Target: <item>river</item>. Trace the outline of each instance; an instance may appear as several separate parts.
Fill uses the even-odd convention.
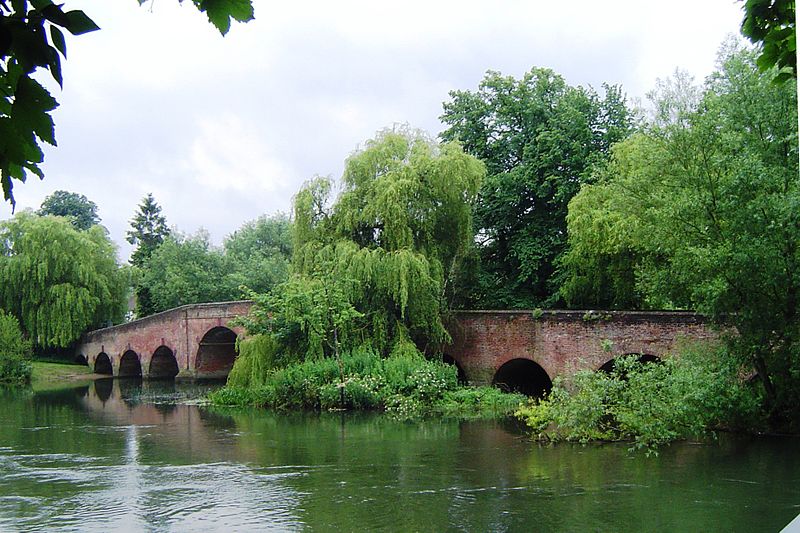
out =
[[[503,531],[714,531],[735,532],[778,531],[800,512],[800,439],[735,438],[727,436],[714,442],[674,444],[652,457],[619,444],[542,446],[531,442],[511,423],[434,420],[412,423],[395,421],[385,416],[332,413],[279,415],[260,410],[231,411],[196,405],[209,386],[121,380],[101,380],[86,386],[40,393],[3,389],[0,395],[0,531]]]

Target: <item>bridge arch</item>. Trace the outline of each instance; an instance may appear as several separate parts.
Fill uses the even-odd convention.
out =
[[[661,362],[661,358],[657,356],[651,354],[633,353],[628,353],[613,358],[607,361],[598,368],[598,371],[609,372],[609,373],[613,370],[616,363],[619,357],[630,356],[636,356],[639,363],[654,363]]]
[[[95,359],[94,372],[95,374],[113,375],[113,369],[111,361],[109,356],[104,352],[100,352]]]
[[[552,389],[552,380],[544,369],[537,363],[530,359],[522,358],[516,358],[506,362],[496,371],[492,381],[492,385],[508,392],[518,392],[531,397],[542,398]]]
[[[466,384],[468,381],[466,374],[463,368],[455,358],[448,354],[444,354],[442,360],[445,364],[449,364],[455,366],[457,373],[457,379],[460,384]]]
[[[148,372],[148,378],[164,378],[166,379],[175,378],[179,372],[179,368],[177,360],[172,349],[163,345],[157,348],[151,357]]]
[[[233,365],[236,355],[235,347],[237,336],[233,330],[223,326],[216,326],[207,331],[200,341],[196,357],[195,367],[199,375],[211,378],[223,378],[227,376]]]
[[[138,354],[132,350],[126,350],[123,354],[120,360],[118,375],[120,377],[142,377],[142,369],[140,360]]]

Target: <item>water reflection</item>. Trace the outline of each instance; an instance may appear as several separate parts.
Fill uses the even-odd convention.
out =
[[[0,415],[0,530],[51,530],[54,523],[67,530],[96,531],[108,529],[206,531],[254,530],[443,531],[723,530],[727,531],[778,530],[800,511],[800,462],[794,441],[728,439],[718,444],[682,444],[665,449],[658,458],[629,453],[624,445],[586,446],[537,446],[507,424],[434,420],[401,424],[385,417],[336,413],[277,415],[259,410],[235,411],[197,406],[196,400],[212,386],[120,379],[95,381],[92,386],[37,394],[0,391],[5,408]]]

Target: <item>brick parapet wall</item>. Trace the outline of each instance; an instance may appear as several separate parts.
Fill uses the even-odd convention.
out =
[[[717,341],[720,335],[710,327],[706,319],[694,313],[666,311],[650,312],[626,311],[579,311],[569,310],[527,311],[516,310],[512,311],[463,311],[455,313],[449,329],[454,343],[445,350],[462,368],[471,382],[478,384],[490,383],[494,375],[502,365],[514,359],[529,359],[540,365],[551,379],[559,376],[566,377],[582,369],[597,369],[609,360],[622,354],[639,353],[664,357],[683,341]]]

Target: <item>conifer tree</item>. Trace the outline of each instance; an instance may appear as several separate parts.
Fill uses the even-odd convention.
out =
[[[161,208],[154,199],[152,193],[148,193],[143,199],[139,206],[139,210],[130,222],[132,229],[128,231],[126,239],[129,243],[137,246],[131,257],[131,264],[140,268],[144,267],[155,249],[162,244],[165,238],[170,232],[166,225],[166,219],[161,213]]]

